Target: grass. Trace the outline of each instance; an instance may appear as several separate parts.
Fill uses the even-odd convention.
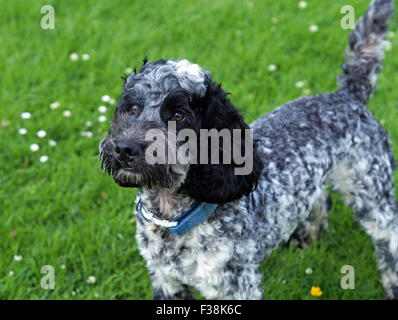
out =
[[[308,1],[307,9],[299,10],[297,0],[241,1],[230,0],[216,1],[133,1],[63,1],[47,0],[55,9],[55,30],[42,30],[40,26],[42,1],[13,0],[0,2],[1,39],[0,54],[0,120],[4,121],[0,134],[0,299],[151,299],[151,287],[145,264],[138,252],[134,236],[136,229],[131,207],[137,190],[118,188],[106,174],[100,174],[97,158],[99,141],[107,132],[109,124],[97,122],[102,95],[107,94],[115,98],[119,95],[125,68],[140,65],[144,55],[153,60],[163,57],[186,58],[212,70],[214,78],[232,93],[232,100],[249,122],[279,105],[304,94],[294,84],[305,79],[312,94],[335,90],[349,31],[340,28],[340,8],[348,3],[354,5],[357,17],[365,11],[369,1]],[[281,245],[262,265],[265,297],[269,299],[380,299],[384,297],[370,240],[353,220],[351,213],[334,194],[335,202],[330,218],[330,226],[309,249],[296,250]],[[397,39],[392,39],[392,50],[387,55],[383,72],[379,78],[379,89],[368,106],[390,133],[394,146],[398,151],[398,79],[396,75],[398,57],[393,55]],[[340,288],[341,266],[351,264],[356,271],[356,290],[344,290]],[[43,290],[40,285],[43,265],[52,265],[55,271],[55,290]],[[90,61],[71,61],[68,56],[73,52],[90,54]],[[310,295],[311,286],[321,286],[323,296],[315,298]],[[319,26],[319,32],[309,33],[309,26],[314,23]],[[41,140],[35,133],[42,128],[48,135]],[[93,138],[81,137],[81,131],[93,131]],[[48,106],[55,101],[61,102],[59,109],[51,110]],[[21,112],[30,112],[33,117],[28,120],[21,119]],[[29,146],[34,143],[41,145],[38,152],[31,152]],[[18,128],[28,129],[27,136],[18,135]],[[49,161],[41,164],[38,158],[48,154]],[[69,118],[62,117],[63,110],[70,110],[72,114]],[[270,64],[277,65],[277,72],[267,71]],[[113,106],[108,105],[107,118],[111,119]],[[49,138],[57,141],[55,148],[48,145]],[[86,283],[89,276],[96,276],[95,283]],[[85,128],[86,120],[93,123],[92,128]],[[311,276],[304,273],[308,267],[313,269]],[[13,255],[22,255],[22,260],[16,261]],[[392,30],[398,29],[394,21]]]

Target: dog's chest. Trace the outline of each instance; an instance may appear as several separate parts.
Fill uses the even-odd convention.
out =
[[[197,226],[187,234],[181,237],[173,235],[169,230],[159,227],[147,222],[139,221],[137,224],[137,232],[136,236],[139,248],[141,254],[147,262],[148,268],[152,271],[160,272],[168,275],[188,284],[195,284],[209,278],[209,275],[215,274],[226,265],[232,256],[233,244],[217,230],[218,224],[203,223]]]

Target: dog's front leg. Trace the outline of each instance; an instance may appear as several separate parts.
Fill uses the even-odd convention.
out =
[[[188,286],[177,280],[155,271],[150,273],[152,285],[153,293],[153,300],[193,300],[194,298],[190,289]]]

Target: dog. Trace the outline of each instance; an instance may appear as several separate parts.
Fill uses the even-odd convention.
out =
[[[140,252],[145,260],[150,274],[154,299],[192,299],[191,287],[196,288],[206,299],[262,299],[262,286],[259,265],[280,243],[287,242],[295,231],[303,238],[312,239],[326,225],[330,200],[325,186],[330,185],[343,195],[345,203],[355,211],[354,217],[373,240],[383,287],[388,298],[398,299],[398,226],[397,207],[394,196],[394,161],[391,142],[388,135],[365,105],[376,88],[376,81],[384,56],[383,48],[389,20],[393,14],[394,4],[392,0],[373,0],[364,16],[360,18],[349,38],[347,60],[342,66],[343,73],[338,78],[339,88],[336,92],[304,97],[291,101],[247,125],[220,85],[212,80],[210,72],[186,60],[163,59],[153,62],[145,60],[139,71],[135,71],[125,79],[123,90],[112,121],[109,135],[102,140],[99,147],[103,170],[109,173],[120,186],[140,188],[135,204],[136,238]],[[174,124],[178,133],[187,128],[197,133],[204,129],[226,130],[231,133],[250,129],[253,135],[253,165],[249,174],[237,175],[235,170],[243,165],[234,160],[229,163],[148,163],[145,156],[150,144],[146,136],[153,129],[166,134],[170,123]],[[248,150],[242,143],[240,151]]]

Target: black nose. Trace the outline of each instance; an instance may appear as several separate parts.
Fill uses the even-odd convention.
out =
[[[123,161],[130,161],[140,154],[141,150],[141,146],[138,144],[132,141],[128,140],[123,140],[116,142],[116,146],[115,151],[117,154],[119,159]]]

